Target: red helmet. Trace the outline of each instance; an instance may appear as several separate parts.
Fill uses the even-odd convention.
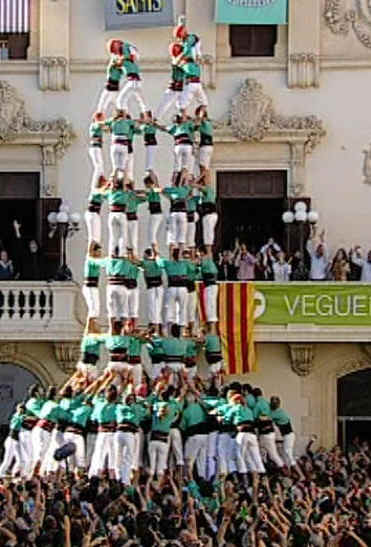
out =
[[[174,57],[178,57],[182,52],[183,50],[183,46],[179,43],[174,42],[170,44],[169,49],[170,56]]]
[[[174,28],[173,35],[175,39],[184,39],[188,34],[188,30],[186,26],[184,25],[178,25],[178,26]]]
[[[117,49],[122,48],[123,44],[123,41],[119,39],[112,39],[107,43],[107,47],[110,54],[115,53],[117,53]]]

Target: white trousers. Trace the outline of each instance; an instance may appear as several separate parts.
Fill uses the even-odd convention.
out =
[[[163,294],[163,285],[158,287],[154,287],[147,290],[147,304],[148,322],[152,324],[162,324],[162,316]]]
[[[203,237],[204,245],[213,245],[215,237],[215,229],[217,222],[218,218],[218,214],[215,212],[203,216],[202,221]]]
[[[118,247],[120,257],[126,256],[127,250],[127,222],[126,213],[122,212],[110,212],[108,220],[109,238],[109,255],[116,255],[116,248]]]
[[[87,434],[86,443],[86,465],[89,469],[92,461],[92,457],[94,452],[97,434],[95,433],[89,433]]]
[[[32,471],[33,459],[32,433],[32,430],[21,429],[19,436],[19,440],[21,453],[21,457],[24,467],[24,475],[28,475]]]
[[[137,287],[132,289],[128,289],[128,317],[131,318],[138,318],[139,314],[139,288]]]
[[[155,113],[154,117],[159,120],[160,120],[165,113],[175,104],[177,111],[180,107],[180,101],[181,91],[174,91],[168,88],[164,93],[162,97],[159,105]]]
[[[150,440],[149,445],[149,457],[151,473],[153,474],[162,475],[167,468],[167,464],[169,448],[169,442],[155,441]]]
[[[117,318],[115,319],[127,318],[129,317],[128,300],[128,289],[123,285],[108,285],[106,290],[107,300],[107,310],[109,318]]]
[[[40,461],[42,461],[48,449],[50,443],[51,437],[51,433],[43,429],[36,425],[32,430],[32,435],[33,457],[33,465]]]
[[[142,430],[141,429],[136,433],[135,434],[135,449],[134,456],[133,469],[136,471],[143,467],[144,465],[144,454],[145,436]]]
[[[95,318],[99,317],[100,311],[100,304],[99,291],[98,287],[89,287],[84,285],[82,289],[82,293],[85,299],[87,305],[88,311],[88,318],[92,317]]]
[[[208,106],[208,100],[205,92],[201,83],[193,82],[189,82],[191,83],[186,84],[180,98],[180,105],[181,109],[185,109],[189,106],[194,98],[199,104],[204,106]]]
[[[218,285],[216,284],[205,287],[205,302],[206,320],[209,322],[218,322]]]
[[[276,466],[280,468],[284,466],[284,463],[279,455],[276,444],[275,432],[271,432],[271,433],[259,436],[260,445],[267,453],[270,459],[274,462]]]
[[[86,469],[86,449],[85,440],[83,435],[71,432],[64,432],[64,440],[67,444],[67,442],[73,442],[76,446],[76,450],[75,454],[71,456],[68,460],[69,465],[71,465],[73,469],[77,468],[81,468]]]
[[[219,435],[217,430],[208,434],[207,441],[207,480],[209,480],[216,475],[217,469],[217,453],[218,437]]]
[[[147,171],[154,170],[155,158],[157,149],[157,145],[146,145],[145,150],[146,148],[145,161],[145,170]]]
[[[219,433],[218,439],[217,452],[218,466],[218,470],[219,474],[224,475],[233,472],[231,467],[231,463],[234,459],[234,441],[228,433]]]
[[[190,173],[192,168],[193,162],[193,149],[192,145],[188,144],[179,144],[174,146],[174,171],[179,172],[185,169]]]
[[[196,319],[197,303],[197,294],[196,289],[195,291],[188,293],[187,294],[187,324],[191,323],[195,323]]]
[[[134,464],[136,442],[135,433],[118,431],[114,435],[114,446],[115,468],[115,473],[116,479],[126,485],[130,485],[130,477]]]
[[[127,176],[130,181],[134,181],[134,154],[133,152],[128,154],[128,159],[126,168],[126,172]]]
[[[7,473],[7,472],[15,457],[15,462],[14,466],[12,470],[12,475],[20,471],[23,471],[23,462],[22,458],[20,442],[11,438],[12,437],[8,436],[5,441],[4,446],[5,450],[4,457],[2,463],[0,467],[0,477],[4,477]]]
[[[188,295],[186,287],[168,287],[166,291],[166,322],[171,323],[175,322],[176,314],[176,305],[179,304],[179,326],[186,326],[187,314],[186,304],[187,302],[187,295]]]
[[[61,447],[64,443],[64,434],[60,431],[54,428],[51,434],[49,445],[47,450],[43,458],[42,464],[40,470],[40,474],[43,475],[53,472],[56,472],[59,467],[65,463],[63,462],[57,462],[54,458],[54,454],[57,449]]]
[[[180,466],[184,466],[183,448],[182,437],[180,432],[178,428],[172,428],[170,431],[170,455],[173,455],[175,460],[176,465]]]
[[[97,108],[97,112],[100,112],[107,113],[110,106],[114,106],[115,105],[118,93],[117,91],[110,91],[106,89],[102,89],[104,90],[102,91],[99,99]]]
[[[224,365],[223,361],[222,360],[218,362],[210,365],[208,367],[208,378],[212,378],[222,370]]]
[[[163,216],[160,212],[159,214],[150,214],[149,218],[148,227],[148,246],[156,245],[158,244],[157,235],[158,237],[158,232],[162,219]]]
[[[151,371],[151,379],[153,380],[157,380],[157,378],[161,375],[163,367],[165,366],[164,363],[159,363],[157,364],[152,364]]]
[[[170,212],[170,227],[171,237],[174,244],[184,244],[186,240],[187,228],[187,216],[185,212]]]
[[[185,444],[185,458],[192,469],[195,462],[196,464],[198,473],[200,477],[206,479],[207,473],[207,455],[208,435],[193,435],[188,438]]]
[[[94,191],[98,186],[98,182],[100,177],[104,175],[104,163],[103,159],[102,148],[97,146],[90,146],[89,149],[89,156],[92,162],[93,166],[93,173],[91,183],[91,190]]]
[[[87,211],[85,213],[85,220],[87,228],[88,236],[88,242],[95,241],[101,244],[101,218],[99,213]]]
[[[296,461],[294,455],[295,438],[295,434],[296,433],[292,432],[288,434],[283,436],[283,457],[288,468],[292,467],[296,465]]]
[[[213,146],[211,145],[200,146],[199,157],[199,162],[200,166],[205,168],[208,169],[210,168],[211,159],[213,152]]]
[[[196,247],[196,243],[195,239],[196,235],[196,224],[199,218],[198,213],[195,213],[195,218],[194,222],[187,222],[186,247]]]
[[[128,147],[129,146],[113,142],[110,147],[110,152],[112,167],[114,171],[118,169],[124,171],[127,169],[129,157],[128,151]]]
[[[260,473],[265,473],[265,468],[262,461],[256,434],[244,432],[238,432],[236,439],[238,450],[237,466],[240,473],[247,473],[248,471]]]
[[[138,247],[138,220],[128,220],[127,223],[127,245],[128,249],[132,250],[135,256],[137,255]]]
[[[89,470],[89,477],[96,476],[103,472],[106,467],[106,458],[107,460],[107,465],[108,469],[115,469],[114,454],[114,433],[110,432],[99,432],[96,437],[96,441],[91,463]]]
[[[145,113],[147,109],[144,99],[142,91],[142,85],[140,80],[128,80],[121,90],[118,96],[116,101],[116,105],[119,110],[124,110],[128,111],[128,101],[133,97],[137,103],[139,108],[142,113]]]

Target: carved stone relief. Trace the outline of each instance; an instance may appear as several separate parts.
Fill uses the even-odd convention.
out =
[[[313,87],[319,88],[320,83],[320,59],[319,55],[312,53],[294,53],[289,55],[288,74],[288,84],[289,88],[299,88],[303,89]]]
[[[291,361],[291,367],[293,371],[299,376],[304,377],[308,376],[313,370],[314,364],[314,344],[293,344],[292,342],[289,346]]]
[[[325,4],[324,17],[327,25],[334,34],[347,36],[352,29],[358,40],[367,48],[371,48],[371,2],[368,0],[326,0]]]
[[[80,344],[77,342],[54,342],[54,352],[57,363],[61,370],[66,374],[71,374],[75,371],[76,365],[80,355]]]

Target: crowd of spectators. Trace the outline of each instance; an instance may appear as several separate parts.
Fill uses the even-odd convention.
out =
[[[338,249],[331,260],[323,231],[317,236],[315,227],[312,227],[310,235],[306,243],[303,257],[300,249],[288,255],[272,237],[256,253],[245,244],[236,239],[233,250],[225,250],[219,254],[218,264],[219,276],[219,281],[276,281],[282,283],[292,281],[358,281],[371,282],[371,250],[365,257],[361,247],[357,245],[348,252],[343,248]]]
[[[33,281],[42,280],[46,279],[45,271],[44,257],[39,245],[35,239],[24,240],[21,230],[22,226],[16,219],[13,223],[14,233],[14,237],[12,240],[11,249],[6,249],[0,239],[0,281],[16,280]]]
[[[296,546],[323,547],[327,546],[366,547],[371,544],[371,455],[370,446],[355,439],[347,454],[342,453],[339,446],[327,451],[320,447],[314,449],[314,437],[299,462],[306,478],[298,481],[270,470],[261,482],[257,502],[253,503],[251,488],[245,486],[238,476],[230,476],[224,481],[182,481],[170,470],[162,484],[149,480],[150,474],[145,469],[133,486],[125,487],[108,477],[64,476],[45,478],[33,477],[26,481],[15,478],[2,481],[0,488],[0,544],[15,547],[51,546],[56,547],[91,547],[95,546],[130,547],[166,547],[231,547],[248,546],[261,547]]]

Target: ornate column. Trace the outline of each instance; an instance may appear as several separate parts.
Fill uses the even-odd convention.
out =
[[[69,42],[70,38],[70,0],[58,0],[58,2],[47,0],[40,0],[40,51],[39,74],[39,83],[41,91],[61,91],[70,89],[70,71],[69,67],[70,59],[70,46]]]
[[[314,365],[314,344],[302,344],[290,343],[289,347],[291,362],[291,367],[293,371],[299,376],[304,377],[308,376],[313,371]]]
[[[289,23],[288,30],[289,34],[288,43],[288,88],[302,88],[319,87],[320,83],[320,34],[321,4],[320,0],[313,0],[310,2],[303,2],[296,0],[289,2]]]

